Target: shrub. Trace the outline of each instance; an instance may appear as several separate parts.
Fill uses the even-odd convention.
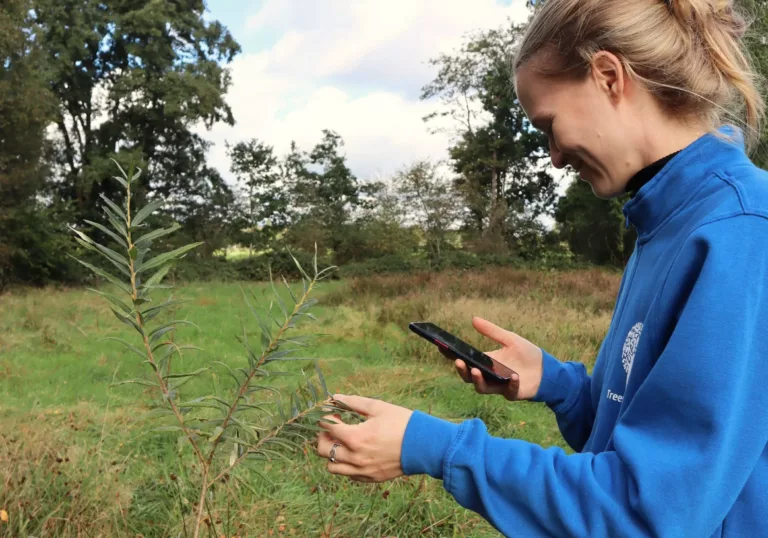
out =
[[[312,278],[294,258],[303,287],[296,291],[284,280],[290,299],[283,299],[274,287],[274,302],[263,308],[255,294],[245,300],[258,326],[259,342],[248,341],[250,333],[244,325],[241,339],[246,356],[239,368],[217,361],[191,372],[180,372],[182,354],[195,346],[179,345],[174,336],[179,325],[195,325],[187,320],[167,320],[166,316],[174,313],[182,302],[172,296],[158,304],[153,300],[158,290],[171,287],[162,283],[175,262],[200,244],[186,245],[164,253],[153,252],[155,241],[180,229],[178,224],[155,230],[146,229],[145,219],[164,204],[162,200],[155,200],[137,211],[131,205],[131,187],[139,174],[127,174],[120,168],[123,177],[115,177],[125,189],[125,205],[121,207],[102,195],[106,220],[112,229],[98,223],[91,223],[113,241],[112,248],[102,245],[80,230],[73,229],[80,247],[100,256],[109,263],[109,271],[82,260],[77,260],[95,274],[111,283],[117,295],[101,290],[92,290],[105,298],[117,319],[135,330],[139,337],[134,344],[115,337],[105,338],[116,341],[141,358],[148,367],[149,377],[122,381],[116,384],[132,383],[151,388],[146,392],[154,395],[149,417],[163,423],[153,431],[174,433],[180,446],[186,446],[195,462],[193,468],[198,475],[194,502],[193,537],[198,538],[206,512],[208,525],[215,526],[209,507],[217,483],[239,478],[234,471],[244,462],[270,460],[288,449],[302,449],[307,433],[318,431],[317,423],[330,411],[347,413],[330,398],[320,371],[315,363],[320,389],[306,375],[287,403],[271,382],[274,366],[284,361],[305,360],[293,355],[308,346],[312,335],[291,335],[299,321],[312,316],[309,311],[316,301],[308,298],[318,283],[333,267],[319,271],[316,256],[312,261]],[[210,375],[212,384],[187,384],[195,379]],[[183,532],[187,533],[186,521],[182,521]],[[220,377],[208,372],[218,369]],[[267,394],[276,395],[265,400]]]

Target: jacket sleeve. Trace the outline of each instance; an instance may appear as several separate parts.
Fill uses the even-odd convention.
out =
[[[768,391],[764,389],[768,366],[768,221],[746,216],[707,225],[720,233],[711,237],[700,230],[687,240],[666,282],[661,300],[674,301],[670,334],[657,335],[659,356],[615,426],[613,451],[567,455],[560,448],[543,448],[530,442],[493,438],[477,418],[457,425],[414,411],[403,441],[402,463],[406,474],[426,473],[443,480],[445,489],[463,506],[479,513],[507,536],[669,536],[677,538],[711,536],[727,515],[753,471],[768,442]]]
[[[561,362],[547,352],[543,350],[543,368],[542,379],[538,392],[531,401],[544,402],[555,414],[558,426],[563,437],[570,447],[578,452],[582,450],[591,432],[595,417],[595,413],[591,398],[591,378],[587,373],[584,365],[576,362]]]

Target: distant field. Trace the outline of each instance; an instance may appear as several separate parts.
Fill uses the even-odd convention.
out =
[[[178,513],[189,509],[183,497],[194,492],[185,481],[187,474],[176,453],[176,435],[144,434],[152,426],[138,422],[143,387],[128,385],[110,388],[111,380],[144,376],[146,365],[113,342],[99,342],[101,336],[134,336],[117,321],[102,299],[82,289],[61,290],[48,289],[14,292],[0,296],[0,508],[8,511],[10,522],[0,524],[0,536],[184,537]],[[547,272],[496,269],[467,273],[379,277],[323,284],[316,297],[321,301],[314,311],[319,320],[306,328],[327,334],[310,351],[319,360],[331,391],[375,396],[452,420],[481,417],[494,435],[522,438],[548,446],[565,447],[551,413],[541,404],[509,403],[498,397],[481,397],[456,377],[449,362],[406,328],[409,321],[430,319],[486,350],[495,346],[479,338],[470,325],[471,315],[479,315],[524,335],[561,359],[584,361],[591,366],[610,319],[620,275],[601,271]],[[289,463],[275,460],[263,469],[269,481],[246,472],[247,486],[230,482],[232,503],[213,506],[217,536],[372,536],[498,536],[493,529],[474,514],[459,507],[435,480],[415,477],[380,485],[360,485],[325,473],[325,463],[308,450]],[[175,294],[191,300],[176,313],[202,328],[181,327],[176,339],[205,349],[184,356],[190,370],[215,359],[241,366],[246,357],[235,337],[242,323],[251,324],[237,284],[189,284],[175,290]],[[261,294],[264,285],[240,284]]]

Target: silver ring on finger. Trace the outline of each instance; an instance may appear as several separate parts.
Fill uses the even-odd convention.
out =
[[[330,450],[329,461],[333,463],[338,463],[335,456],[336,456],[336,448],[342,445],[339,443],[335,443]]]

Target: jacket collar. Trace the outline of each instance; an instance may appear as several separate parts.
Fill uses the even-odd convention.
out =
[[[743,138],[735,128],[727,126],[717,130],[730,138],[719,137],[714,133],[707,133],[696,140],[677,154],[649,181],[623,207],[627,228],[630,223],[637,229],[639,242],[647,241],[664,223],[681,210],[711,176],[714,171],[722,169],[726,163],[745,158]]]

